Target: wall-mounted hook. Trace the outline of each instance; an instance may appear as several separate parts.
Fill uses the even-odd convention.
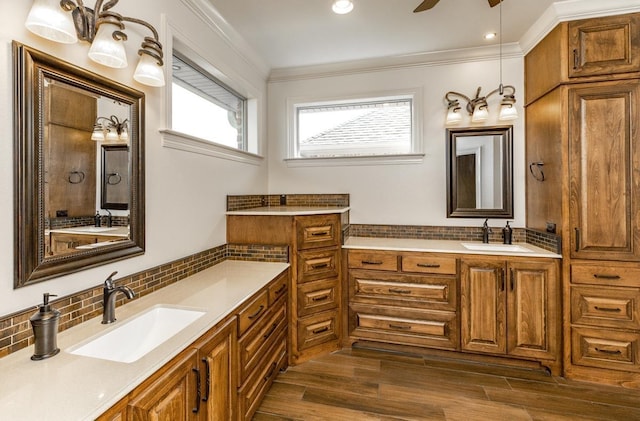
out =
[[[545,164],[542,162],[533,162],[529,165],[529,169],[531,174],[536,180],[541,182],[545,181],[545,176],[543,171],[542,168]]]
[[[68,182],[71,184],[79,184],[83,182],[85,177],[85,173],[81,171],[71,171],[69,174],[68,178]]]

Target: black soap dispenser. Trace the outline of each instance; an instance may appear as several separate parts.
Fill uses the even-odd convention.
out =
[[[506,225],[503,229],[503,243],[506,244],[512,244],[512,229],[509,224],[509,221],[507,221]]]
[[[30,358],[33,360],[42,360],[54,356],[60,352],[57,346],[57,336],[59,320],[61,314],[58,310],[52,309],[49,303],[49,297],[53,297],[57,296],[47,293],[43,293],[43,304],[39,306],[39,311],[30,318],[30,320],[35,338],[35,350],[34,355]]]

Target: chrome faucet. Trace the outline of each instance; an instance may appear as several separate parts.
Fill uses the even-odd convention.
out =
[[[482,229],[482,242],[485,243],[489,243],[489,235],[491,232],[491,230],[489,226],[488,225],[488,219],[485,219]]]
[[[115,314],[115,301],[117,293],[121,292],[129,299],[134,299],[135,293],[128,286],[122,286],[114,287],[112,278],[118,273],[115,271],[104,281],[103,294],[103,317],[102,324],[109,324],[116,321]]]

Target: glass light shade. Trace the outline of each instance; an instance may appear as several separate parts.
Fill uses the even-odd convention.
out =
[[[106,139],[105,138],[102,126],[95,126],[91,136],[91,140],[98,141],[103,141]]]
[[[136,81],[142,84],[155,87],[160,87],[165,85],[165,81],[163,69],[152,56],[142,53],[140,57],[139,61],[133,76]]]
[[[88,55],[93,61],[106,66],[114,68],[124,68],[128,66],[123,40],[117,40],[113,38],[113,32],[120,29],[117,25],[110,23],[102,23],[99,27],[90,49]]]
[[[512,104],[502,104],[499,116],[499,120],[513,120],[518,118],[518,115],[516,107]]]
[[[472,116],[472,122],[482,122],[487,120],[488,116],[488,110],[486,106],[479,106],[475,108],[475,109]]]
[[[119,138],[121,141],[128,142],[129,138],[128,131],[126,127],[123,127],[119,136]]]
[[[107,132],[106,139],[109,142],[114,142],[119,140],[119,137],[117,132],[115,129],[111,130],[111,129]]]
[[[61,9],[59,0],[35,0],[32,6],[25,23],[26,28],[33,33],[46,39],[56,42],[68,44],[76,43],[78,40],[71,13]]]
[[[461,115],[459,108],[457,111],[456,108],[450,108],[447,113],[446,120],[446,124],[456,124],[461,122],[462,120],[462,113]]]
[[[352,11],[354,7],[353,2],[350,0],[337,0],[333,2],[332,9],[336,14],[346,14]]]

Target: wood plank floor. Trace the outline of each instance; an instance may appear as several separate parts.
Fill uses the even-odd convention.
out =
[[[298,420],[310,421],[427,420],[465,421],[576,420],[640,420],[640,391],[575,382],[549,376],[537,371],[428,357],[416,357],[377,351],[358,349],[345,349],[287,369],[279,375],[254,417],[253,421]]]

